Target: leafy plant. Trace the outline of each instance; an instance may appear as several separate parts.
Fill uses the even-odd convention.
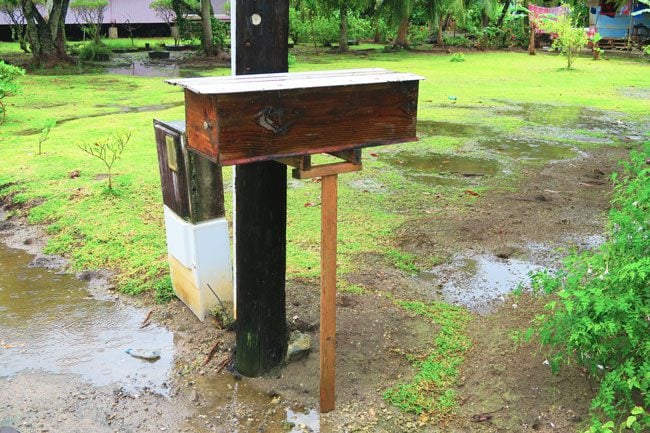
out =
[[[567,69],[572,69],[573,64],[580,52],[587,44],[587,37],[583,28],[576,26],[574,19],[568,15],[548,16],[540,19],[540,27],[549,33],[557,35],[552,44],[553,48],[559,49],[562,54],[566,56],[567,60]]]
[[[91,144],[78,144],[79,148],[90,155],[101,160],[108,170],[108,189],[112,192],[112,168],[116,161],[119,160],[123,152],[131,137],[132,133],[130,131],[121,134],[117,134],[108,139],[97,141]]]
[[[11,65],[5,63],[4,61],[0,60],[0,124],[4,123],[6,116],[6,107],[2,100],[6,97],[16,95],[21,89],[18,80],[25,73],[24,69]]]
[[[602,40],[602,35],[601,37],[600,33],[596,32],[590,39],[589,37],[589,41],[592,45],[592,52],[594,60],[596,60],[600,59],[601,54],[605,51],[604,50],[598,46],[599,41]]]
[[[646,143],[642,152],[632,152],[630,163],[625,164],[623,178],[613,177],[616,183],[612,209],[609,215],[609,239],[599,250],[569,256],[562,270],[537,274],[533,280],[535,291],[554,295],[546,306],[548,313],[538,318],[535,329],[542,343],[548,347],[551,366],[555,371],[562,365],[576,361],[584,365],[593,378],[600,382],[600,388],[591,405],[594,415],[591,432],[612,432],[620,416],[631,413],[629,429],[638,424],[633,431],[647,431],[650,427],[650,416],[633,408],[640,404],[650,407],[650,163],[650,143]],[[605,416],[607,422],[601,423],[600,416]]]
[[[112,53],[110,49],[105,45],[100,42],[98,43],[94,41],[90,41],[82,45],[79,51],[79,56],[82,60],[86,61],[101,60],[107,59]]]
[[[49,138],[49,134],[52,128],[54,128],[56,124],[56,120],[54,119],[47,119],[42,129],[38,139],[38,155],[42,155],[42,144]]]
[[[453,54],[452,55],[450,59],[451,62],[464,62],[465,60],[465,58],[463,54],[458,52]]]

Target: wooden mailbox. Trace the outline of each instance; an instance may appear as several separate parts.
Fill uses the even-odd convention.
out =
[[[168,82],[185,88],[187,147],[213,162],[216,167],[274,160],[293,166],[293,176],[297,178],[321,177],[321,307],[320,330],[321,412],[327,412],[334,409],[336,322],[335,318],[336,298],[337,174],[361,170],[361,148],[416,140],[417,104],[419,82],[423,77],[408,73],[399,73],[377,68],[299,73],[282,73],[170,80]],[[312,167],[311,155],[321,153],[333,155],[344,161]]]
[[[399,73],[376,68],[368,69],[297,73],[283,73],[171,80],[167,82],[185,87],[186,119],[188,146],[221,165],[235,165],[294,156],[336,152],[359,148],[416,140],[416,120],[419,76],[408,73]]]

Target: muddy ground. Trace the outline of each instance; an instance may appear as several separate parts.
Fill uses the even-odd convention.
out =
[[[81,275],[90,282],[90,294],[99,298],[118,298],[112,309],[137,304],[144,317],[150,310],[152,322],[173,332],[175,362],[164,393],[151,389],[129,390],[118,384],[96,385],[73,374],[26,370],[0,379],[0,426],[11,426],[22,432],[140,432],[177,431],[206,432],[360,431],[383,432],[521,432],[534,431],[573,432],[586,419],[589,401],[594,392],[580,368],[566,369],[558,376],[551,374],[537,345],[514,345],[511,332],[526,327],[543,306],[526,294],[519,298],[490,294],[473,299],[474,319],[469,328],[473,344],[457,387],[461,404],[457,415],[434,422],[425,417],[404,414],[382,401],[382,392],[388,387],[415,374],[405,355],[423,353],[429,348],[437,327],[395,306],[387,294],[403,299],[451,299],[463,290],[463,279],[449,285],[455,274],[454,259],[434,270],[415,276],[399,271],[370,256],[361,258],[357,271],[346,279],[365,288],[365,294],[338,294],[337,411],[318,415],[318,282],[289,280],[286,291],[289,326],[311,334],[313,351],[309,356],[260,379],[243,378],[230,370],[235,333],[220,329],[215,319],[200,324],[178,300],[162,306],[116,296],[105,275]],[[572,245],[587,248],[601,236],[611,188],[608,178],[628,149],[621,147],[601,147],[574,158],[528,169],[516,184],[478,196],[468,207],[440,206],[441,211],[410,220],[395,233],[395,242],[401,249],[420,255],[441,255],[464,258],[481,257],[504,263],[517,260],[545,266],[557,265],[560,255],[554,247]],[[14,248],[23,248],[36,255],[33,263],[58,269],[66,267],[61,258],[41,255],[44,236],[39,229],[11,219],[3,223],[4,241]],[[218,341],[218,352],[206,363],[207,355]],[[474,422],[477,414],[489,414],[488,421]]]

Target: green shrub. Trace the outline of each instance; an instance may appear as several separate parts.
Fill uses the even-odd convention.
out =
[[[332,43],[338,41],[339,37],[339,21],[336,16],[334,14],[327,16],[320,16],[314,19],[312,24],[313,28],[313,32],[312,37],[316,43],[323,44]]]
[[[4,61],[0,60],[0,124],[3,123],[6,117],[6,109],[3,100],[5,97],[12,96],[18,93],[21,89],[18,80],[25,73],[24,69],[11,65],[5,63]]]
[[[450,59],[451,62],[464,62],[465,60],[465,58],[463,54],[461,53],[453,53]]]
[[[350,13],[348,16],[348,35],[349,39],[362,40],[368,40],[373,38],[373,32],[372,23],[369,19],[362,17],[355,13]]]
[[[538,273],[533,280],[533,289],[552,295],[553,299],[545,306],[549,312],[537,319],[536,332],[550,351],[548,360],[555,371],[562,365],[576,361],[585,366],[592,377],[600,383],[598,394],[592,401],[593,418],[590,432],[612,432],[622,417],[628,417],[630,425],[636,423],[635,431],[650,431],[650,417],[646,412],[650,402],[650,143],[646,143],[643,151],[631,153],[631,162],[625,164],[623,178],[613,177],[616,184],[609,219],[608,240],[598,250],[570,255],[561,271]]]
[[[88,61],[98,60],[104,58],[109,57],[112,53],[110,49],[106,45],[102,44],[98,44],[93,41],[91,41],[84,44],[79,50],[79,56],[81,60]]]
[[[408,39],[410,44],[415,45],[423,44],[429,36],[429,32],[427,26],[410,25],[409,28],[409,32]]]
[[[561,53],[567,57],[567,69],[572,69],[573,64],[580,52],[586,45],[588,41],[584,28],[576,26],[574,19],[567,15],[560,16],[541,19],[540,24],[541,28],[547,32],[557,34],[557,36],[553,41],[552,48],[559,49]]]
[[[457,36],[446,36],[443,38],[444,42],[444,45],[448,46],[452,46],[463,47],[469,48],[473,46],[473,42],[466,37],[461,35]]]

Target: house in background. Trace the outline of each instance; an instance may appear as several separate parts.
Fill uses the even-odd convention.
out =
[[[590,9],[589,23],[591,34],[597,32],[602,36],[603,40],[601,46],[608,45],[615,46],[618,41],[621,47],[626,46],[628,40],[633,44],[637,44],[640,46],[650,43],[650,7],[637,0],[630,0],[624,5],[620,7],[614,3],[606,0],[589,0],[588,5]]]
[[[132,28],[134,35],[144,37],[169,36],[169,29],[166,24],[149,6],[152,0],[108,0],[109,4],[104,14],[104,26],[103,33],[107,35],[109,27],[117,27],[119,37],[129,37],[128,26]],[[82,34],[77,16],[73,10],[69,8],[66,18],[66,33],[72,39],[80,38]],[[226,3],[230,0],[211,0],[216,18],[222,21],[230,21],[230,17],[226,12]],[[8,16],[0,11],[0,41],[10,41],[12,36],[8,25],[12,23]]]

